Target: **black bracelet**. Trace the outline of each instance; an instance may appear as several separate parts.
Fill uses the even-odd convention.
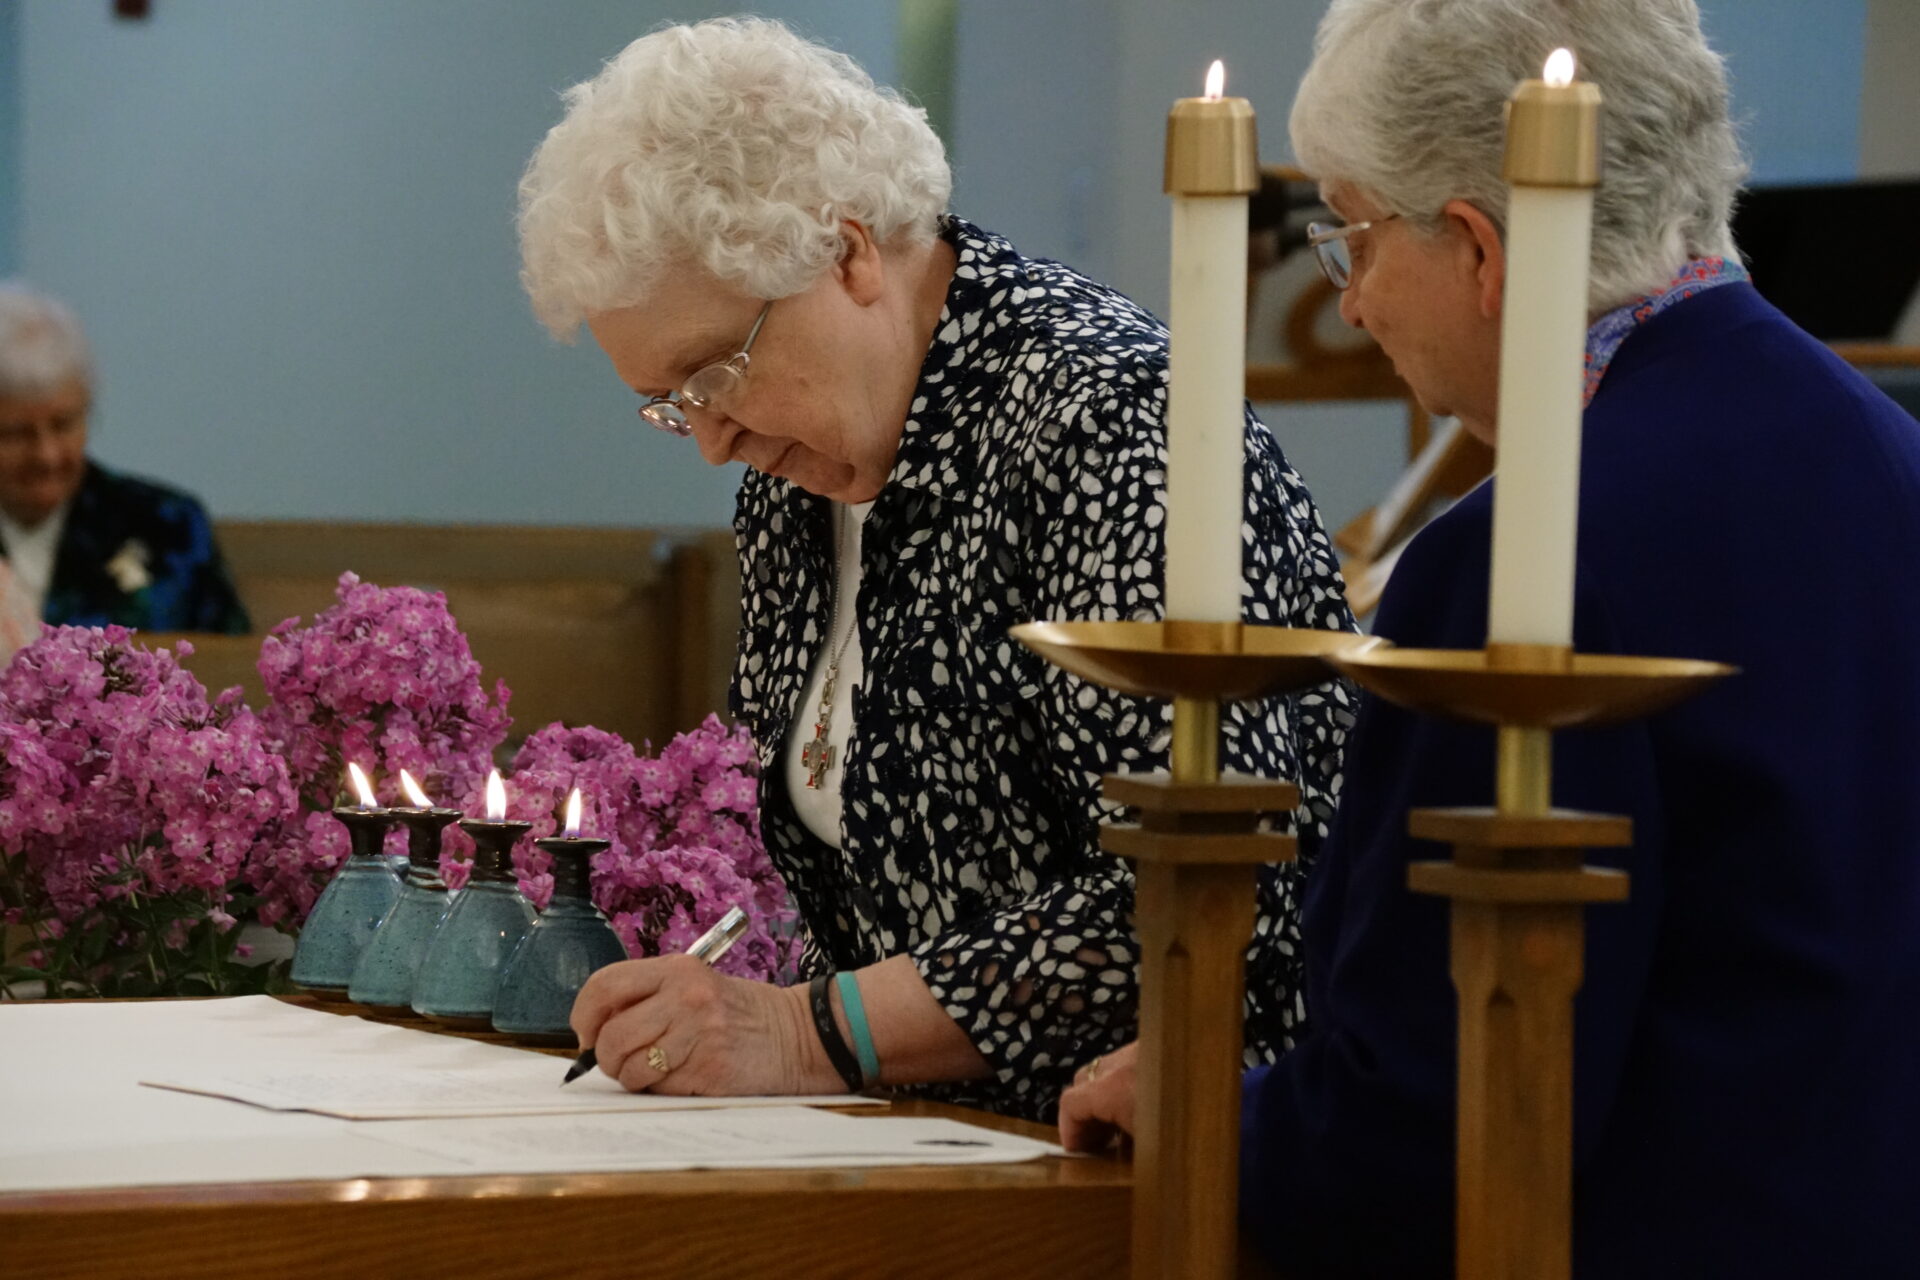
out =
[[[822,974],[811,981],[809,990],[812,1012],[821,1043],[831,1064],[846,1084],[850,1092],[858,1093],[863,1088],[864,1082],[858,1060],[840,1032],[832,1010],[829,995],[832,974]]]

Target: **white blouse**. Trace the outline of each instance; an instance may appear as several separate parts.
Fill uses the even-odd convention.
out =
[[[859,686],[863,670],[861,646],[856,626],[862,525],[873,503],[831,504],[836,554],[834,619],[830,635],[815,659],[783,752],[786,786],[793,808],[803,825],[817,837],[835,849],[842,848],[842,784],[845,754],[852,731],[854,690]],[[815,739],[826,672],[835,652],[840,654],[835,692],[826,730],[832,763],[819,787],[808,786],[810,773],[802,758],[807,745]]]

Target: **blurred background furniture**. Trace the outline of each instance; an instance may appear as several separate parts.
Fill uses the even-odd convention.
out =
[[[1752,271],[1755,287],[1793,320],[1871,378],[1910,413],[1920,419],[1920,179],[1753,187],[1744,194],[1733,221],[1735,238]]]
[[[661,530],[306,522],[221,522],[217,529],[241,596],[262,633],[288,617],[310,618],[333,603],[336,580],[347,570],[382,586],[408,585],[443,592],[489,682],[503,678],[511,687],[514,741],[556,720],[614,731],[634,742],[661,743],[724,707],[738,624],[737,568],[730,531],[674,533]],[[212,691],[239,683],[256,705],[263,694],[255,667],[262,636],[190,636],[195,652],[185,663]],[[167,643],[180,637],[148,633],[148,643]]]

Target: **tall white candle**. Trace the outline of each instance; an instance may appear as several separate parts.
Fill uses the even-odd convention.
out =
[[[1572,54],[1559,49],[1549,61],[1544,80],[1524,82],[1513,96],[1508,123],[1506,169],[1510,187],[1498,410],[1489,639],[1497,644],[1571,645],[1583,383],[1593,191],[1598,179],[1598,89],[1574,80]]]
[[[1247,197],[1258,185],[1254,114],[1246,99],[1222,97],[1224,69],[1217,61],[1209,71],[1205,97],[1179,100],[1168,117],[1166,189],[1172,200],[1166,557],[1166,617],[1197,621],[1237,621],[1241,618],[1244,423]]]

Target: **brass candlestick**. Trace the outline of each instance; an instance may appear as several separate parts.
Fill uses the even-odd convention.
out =
[[[1106,824],[1101,835],[1105,849],[1135,862],[1140,995],[1140,1045],[1137,1078],[1132,1258],[1135,1280],[1198,1280],[1235,1275],[1239,1112],[1245,950],[1252,933],[1258,865],[1293,859],[1294,838],[1256,830],[1259,816],[1297,808],[1298,789],[1285,781],[1220,777],[1219,760],[1220,703],[1292,692],[1331,679],[1330,657],[1378,643],[1351,633],[1172,621],[1033,623],[1011,629],[1014,637],[1068,672],[1119,692],[1174,701],[1171,774],[1108,775],[1105,798],[1139,810],[1140,824]]]
[[[1567,1280],[1571,1270],[1573,1000],[1583,977],[1584,906],[1627,899],[1627,873],[1582,866],[1581,849],[1631,845],[1631,821],[1624,817],[1551,808],[1551,730],[1596,727],[1651,715],[1735,671],[1711,662],[1575,654],[1559,646],[1497,645],[1474,651],[1412,650],[1385,646],[1331,656],[1334,665],[1374,693],[1407,708],[1497,727],[1496,806],[1491,809],[1421,809],[1408,815],[1411,835],[1454,845],[1453,860],[1415,863],[1408,873],[1412,890],[1452,899],[1451,968],[1458,999],[1456,1274],[1464,1280]]]

